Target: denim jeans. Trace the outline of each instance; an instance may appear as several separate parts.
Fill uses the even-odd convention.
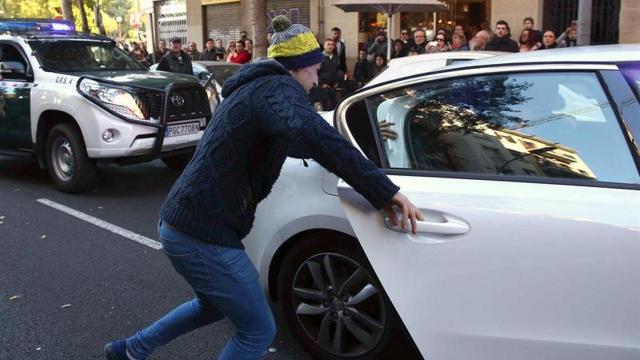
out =
[[[266,351],[273,340],[276,331],[274,319],[262,288],[258,280],[259,275],[244,250],[219,246],[199,241],[175,229],[160,221],[158,227],[159,237],[165,252],[176,270],[189,284],[195,292],[195,298],[179,306],[151,325],[126,340],[127,352],[136,359],[144,359],[150,355],[154,349],[167,343],[177,337],[228,316],[236,328],[235,334],[227,344],[219,357],[220,360],[230,360],[259,359]]]

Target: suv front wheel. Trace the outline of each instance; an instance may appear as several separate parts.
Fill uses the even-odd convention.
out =
[[[72,193],[82,192],[92,187],[96,179],[98,170],[95,162],[88,157],[80,131],[73,124],[63,123],[54,126],[49,133],[47,138],[45,152],[47,167],[50,177],[56,185],[61,191]]]

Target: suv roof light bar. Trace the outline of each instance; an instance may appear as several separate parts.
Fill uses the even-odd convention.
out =
[[[24,33],[27,32],[75,32],[75,26],[73,22],[65,20],[49,19],[0,19],[0,32]]]

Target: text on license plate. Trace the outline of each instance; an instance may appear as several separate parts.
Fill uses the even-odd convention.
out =
[[[168,126],[165,131],[165,137],[171,137],[191,134],[196,133],[200,130],[200,122],[193,122],[195,123],[190,123],[175,125]]]

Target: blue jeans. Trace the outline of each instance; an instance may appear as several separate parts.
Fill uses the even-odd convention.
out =
[[[273,316],[262,288],[258,280],[259,275],[244,250],[219,246],[199,241],[175,229],[160,221],[158,227],[159,237],[165,252],[176,270],[189,284],[195,292],[195,298],[179,306],[151,325],[126,340],[127,352],[136,359],[144,359],[150,355],[154,349],[167,343],[177,337],[226,317],[230,318],[237,331],[219,356],[220,360],[230,360],[259,359],[266,351],[275,337],[276,328]]]

